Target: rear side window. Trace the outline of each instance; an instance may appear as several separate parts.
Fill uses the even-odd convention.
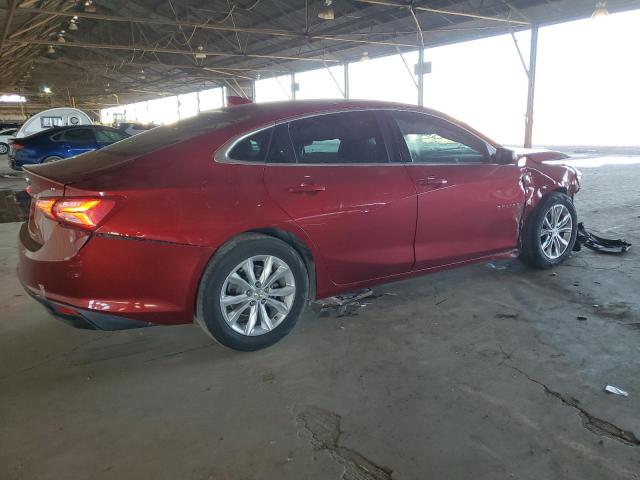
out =
[[[289,124],[284,123],[276,126],[273,133],[269,150],[269,153],[267,157],[267,163],[295,163],[296,161],[293,151],[289,135]]]
[[[375,113],[370,111],[357,111],[323,115],[291,122],[290,127],[290,132],[294,150],[298,163],[307,164],[380,163],[387,163],[388,157],[382,134]]]
[[[98,142],[107,143],[113,143],[124,139],[130,137],[126,133],[110,130],[96,130],[95,132],[96,138]]]
[[[71,130],[66,130],[52,137],[53,140],[63,142],[81,142],[94,141],[94,137],[92,132],[88,129],[69,129]]]
[[[480,139],[466,131],[454,125],[442,120],[415,112],[406,112],[394,111],[392,115],[397,124],[406,146],[405,155],[408,161],[417,163],[454,164],[483,163],[488,157],[486,144]]]
[[[233,160],[252,162],[264,162],[266,155],[273,128],[269,128],[255,133],[238,142],[229,152],[228,157]]]

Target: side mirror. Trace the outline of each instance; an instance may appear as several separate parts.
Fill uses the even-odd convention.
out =
[[[498,147],[496,151],[492,156],[493,161],[498,164],[505,165],[511,164],[515,163],[518,158],[517,154],[513,151],[509,149],[502,147]]]

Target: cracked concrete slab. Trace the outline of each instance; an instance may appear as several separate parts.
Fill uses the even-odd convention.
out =
[[[635,245],[623,258],[582,251],[554,271],[532,271],[515,260],[454,270],[381,287],[367,307],[348,317],[320,318],[309,309],[290,336],[269,350],[246,354],[229,351],[210,341],[194,326],[146,329],[142,331],[96,332],[74,330],[55,321],[23,293],[14,275],[17,223],[0,226],[0,479],[120,478],[187,479],[320,479],[361,478],[482,480],[511,479],[640,480],[640,446],[633,443],[640,435],[640,336],[639,258],[640,228],[639,165],[584,169],[583,188],[576,201],[580,216],[588,227],[612,237],[625,237]],[[614,384],[629,392],[628,398],[603,393],[604,384]]]

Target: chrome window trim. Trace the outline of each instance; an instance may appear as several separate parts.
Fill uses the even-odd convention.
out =
[[[489,156],[497,150],[488,142],[466,128],[456,124],[447,119],[437,115],[407,108],[384,107],[380,108],[357,107],[355,108],[343,108],[299,115],[275,121],[234,136],[228,140],[214,152],[213,159],[215,163],[263,166],[286,166],[309,167],[360,166],[404,166],[411,165],[426,166],[431,165],[435,166],[454,165],[502,165],[495,163],[477,162],[461,163],[425,163],[405,162],[395,162],[391,161],[380,163],[337,163],[325,164],[319,163],[315,164],[291,163],[269,163],[265,161],[258,162],[235,160],[228,156],[229,152],[241,141],[252,135],[276,126],[294,121],[326,115],[356,111],[369,111],[373,112],[384,111],[394,111],[416,113],[443,121],[461,129],[485,144]]]

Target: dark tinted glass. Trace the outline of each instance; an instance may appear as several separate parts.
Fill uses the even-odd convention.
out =
[[[418,113],[410,112],[391,112],[404,139],[409,156],[407,160],[416,163],[454,164],[459,163],[483,163],[487,157],[487,149],[483,141],[463,129],[442,120]]]
[[[94,141],[94,137],[92,132],[88,129],[71,129],[63,132],[57,136],[56,140],[62,141],[75,142],[79,142]]]
[[[290,133],[298,163],[313,164],[369,163],[384,163],[388,160],[386,150],[380,129],[375,114],[369,111],[357,111],[323,115],[295,121],[290,124]]]
[[[265,158],[271,135],[273,128],[268,128],[268,129],[260,131],[252,135],[237,143],[228,154],[229,158],[234,160],[254,162],[263,162]]]
[[[124,139],[129,137],[129,135],[123,132],[116,131],[112,130],[96,130],[95,133],[97,141],[103,143],[113,143]]]
[[[282,124],[275,127],[271,142],[267,159],[267,163],[295,163],[295,156],[294,156],[289,135],[289,124]]]

